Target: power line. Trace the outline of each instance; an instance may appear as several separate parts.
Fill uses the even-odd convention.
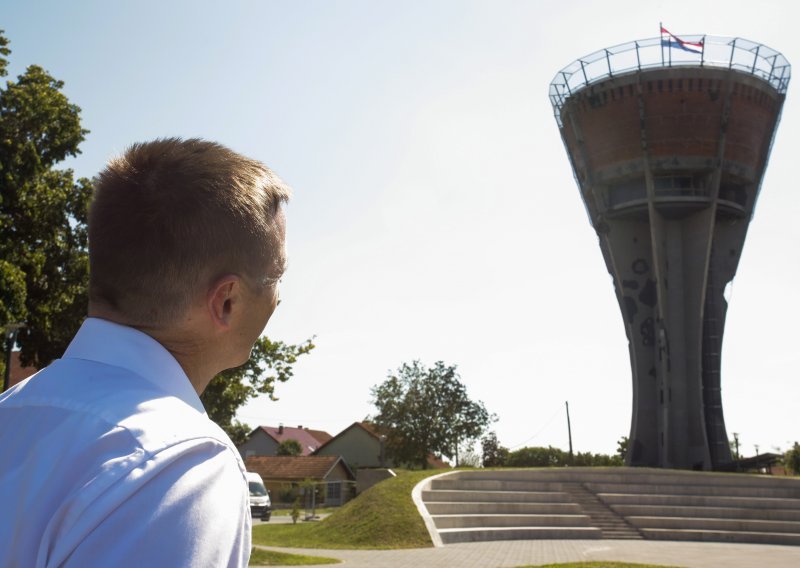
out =
[[[527,439],[520,443],[509,447],[510,450],[514,449],[523,445],[532,440],[541,434],[550,424],[561,411],[561,409],[559,406],[554,412],[541,429],[533,435]]]

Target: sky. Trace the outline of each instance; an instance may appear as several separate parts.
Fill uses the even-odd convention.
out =
[[[675,34],[704,34],[748,38],[780,51],[791,63],[800,62],[800,37],[790,17],[791,1],[713,3],[692,1],[413,1],[355,0],[286,2],[268,1],[44,1],[0,0],[0,25],[11,42],[11,77],[37,63],[65,83],[64,93],[82,109],[83,126],[89,130],[81,155],[64,163],[80,176],[93,177],[108,159],[134,142],[166,136],[198,136],[218,141],[268,164],[295,192],[287,210],[289,267],[281,287],[281,305],[265,331],[272,338],[294,343],[313,337],[317,348],[297,362],[293,379],[276,387],[277,402],[261,396],[241,409],[238,418],[249,425],[305,426],[334,434],[373,413],[369,390],[406,361],[455,363],[468,392],[499,417],[492,427],[504,447],[568,446],[565,401],[569,402],[574,450],[614,453],[618,439],[629,434],[632,402],[631,372],[623,323],[612,285],[576,185],[548,99],[548,85],[559,70],[584,55],[625,42],[658,36],[660,21]],[[743,455],[786,448],[800,437],[799,302],[795,287],[800,279],[800,197],[793,163],[800,148],[799,86],[790,85],[778,133],[730,298],[722,355],[723,403],[728,434],[738,433]]]

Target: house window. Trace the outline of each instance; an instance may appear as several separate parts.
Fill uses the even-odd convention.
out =
[[[341,499],[341,482],[329,482],[327,485],[327,492],[326,499],[334,501],[337,501]]]

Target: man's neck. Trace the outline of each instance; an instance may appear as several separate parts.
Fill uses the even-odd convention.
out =
[[[181,324],[173,326],[156,327],[136,324],[112,310],[95,305],[90,305],[88,317],[95,317],[135,329],[150,336],[160,344],[172,355],[182,368],[198,395],[202,394],[208,384],[220,370],[213,368],[213,345],[199,334],[193,331],[186,325]]]

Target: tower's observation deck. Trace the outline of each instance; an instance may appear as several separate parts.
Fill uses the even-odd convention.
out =
[[[552,105],[585,204],[615,286],[629,340],[633,382],[633,411],[628,462],[634,465],[712,469],[732,461],[720,401],[720,354],[726,307],[723,290],[734,276],[759,190],[790,77],[790,65],[779,52],[740,38],[695,37],[685,39],[704,44],[696,53],[684,51],[674,42],[664,45],[660,38],[637,41],[603,50],[576,61],[558,73],[549,88]]]

